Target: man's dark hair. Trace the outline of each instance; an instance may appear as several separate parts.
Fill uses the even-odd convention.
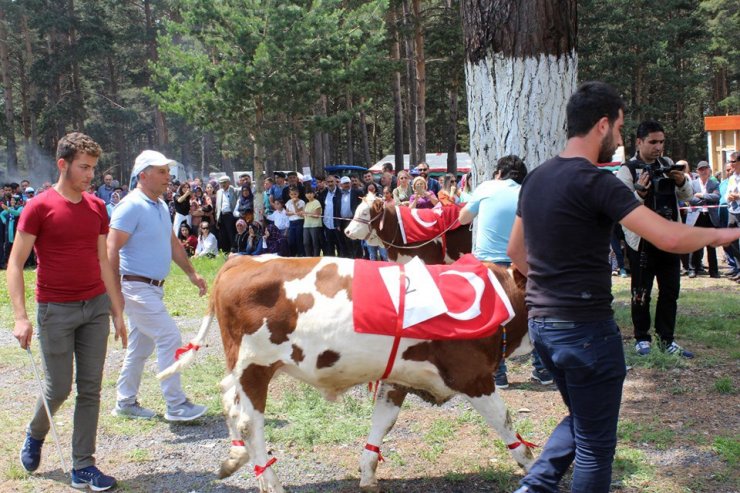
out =
[[[324,175],[322,174],[317,174],[315,177],[316,180],[319,181],[324,181],[326,179]]]
[[[651,133],[656,132],[660,132],[665,133],[664,129],[660,123],[654,120],[645,120],[638,125],[636,132],[636,137],[642,139],[646,137]]]
[[[567,138],[586,135],[602,117],[607,117],[611,125],[618,119],[620,109],[624,113],[626,108],[623,100],[611,85],[599,81],[589,81],[580,85],[576,91],[570,98],[567,105]]]
[[[284,172],[277,171],[275,172],[274,173],[274,177],[279,178],[285,178],[286,176]]]
[[[287,174],[288,177],[294,176],[297,177],[298,175],[296,171],[289,171]]]
[[[66,135],[59,140],[56,155],[56,159],[63,159],[69,163],[73,161],[75,157],[78,153],[84,153],[94,157],[99,157],[102,151],[99,145],[90,137],[85,134],[78,132],[74,132]]]
[[[500,158],[497,163],[496,171],[501,173],[500,179],[505,180],[510,179],[521,185],[527,173],[527,169],[525,164],[517,155],[507,155],[507,156]]]

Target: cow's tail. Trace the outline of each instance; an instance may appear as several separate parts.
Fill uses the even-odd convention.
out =
[[[166,369],[156,375],[159,380],[164,380],[185,369],[195,360],[197,352],[204,343],[206,339],[209,330],[214,318],[214,312],[213,307],[210,307],[209,312],[203,319],[198,333],[195,338],[191,340],[188,344],[176,350],[175,357],[176,361]]]

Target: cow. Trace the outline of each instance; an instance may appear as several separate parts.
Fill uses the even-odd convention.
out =
[[[275,460],[268,456],[264,435],[265,409],[270,381],[280,371],[315,387],[326,399],[333,400],[353,386],[378,380],[387,368],[394,337],[356,332],[353,323],[353,274],[356,260],[330,257],[307,258],[257,257],[242,256],[230,259],[220,270],[213,284],[208,312],[196,337],[185,349],[179,360],[158,377],[165,378],[182,369],[192,360],[198,347],[203,344],[214,317],[218,318],[226,361],[227,375],[221,382],[224,410],[232,444],[228,458],[222,462],[219,477],[228,477],[250,460],[254,465],[261,493],[284,491],[275,472],[270,466]],[[529,444],[512,429],[512,422],[504,403],[495,391],[493,376],[501,358],[530,352],[522,277],[517,280],[500,266],[485,264],[508,297],[514,316],[504,329],[484,338],[461,340],[427,340],[399,338],[394,366],[379,388],[368,441],[362,453],[360,486],[363,491],[379,491],[376,475],[382,441],[394,424],[405,395],[412,392],[433,403],[441,404],[458,394],[463,395],[504,440],[517,463],[526,471],[534,461]]]
[[[472,251],[472,235],[469,227],[455,227],[431,241],[406,245],[402,242],[402,235],[398,220],[396,207],[391,204],[387,204],[380,198],[369,192],[363,199],[357,207],[353,219],[344,230],[345,235],[353,239],[366,240],[372,244],[387,247],[389,260],[403,264],[417,256],[428,264],[450,264],[457,260],[463,255]]]

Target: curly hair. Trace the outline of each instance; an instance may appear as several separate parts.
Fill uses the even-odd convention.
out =
[[[56,159],[63,159],[68,162],[72,162],[78,153],[83,153],[95,157],[100,157],[102,150],[100,146],[92,138],[85,134],[78,132],[73,132],[66,135],[59,140],[56,153]]]

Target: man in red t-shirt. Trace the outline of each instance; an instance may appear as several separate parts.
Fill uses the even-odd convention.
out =
[[[23,266],[33,247],[38,260],[36,292],[38,334],[45,374],[44,396],[53,415],[67,398],[71,389],[74,367],[76,371],[77,395],[74,414],[72,486],[78,488],[89,486],[96,491],[104,491],[116,485],[115,479],[100,472],[95,466],[95,449],[102,377],[110,325],[109,312],[113,317],[116,339],[121,338],[123,346],[127,346],[127,334],[123,316],[123,299],[107,257],[106,238],[108,231],[108,217],[105,205],[99,198],[85,192],[90,186],[101,150],[98,144],[82,133],[71,133],[60,139],[57,149],[57,164],[60,174],[58,183],[28,203],[19,220],[18,232],[7,270],[8,289],[15,317],[14,335],[24,350],[30,346],[33,328],[26,311],[24,291]],[[41,397],[36,405],[21,452],[21,463],[28,472],[36,471],[40,463],[41,448],[50,425]]]

